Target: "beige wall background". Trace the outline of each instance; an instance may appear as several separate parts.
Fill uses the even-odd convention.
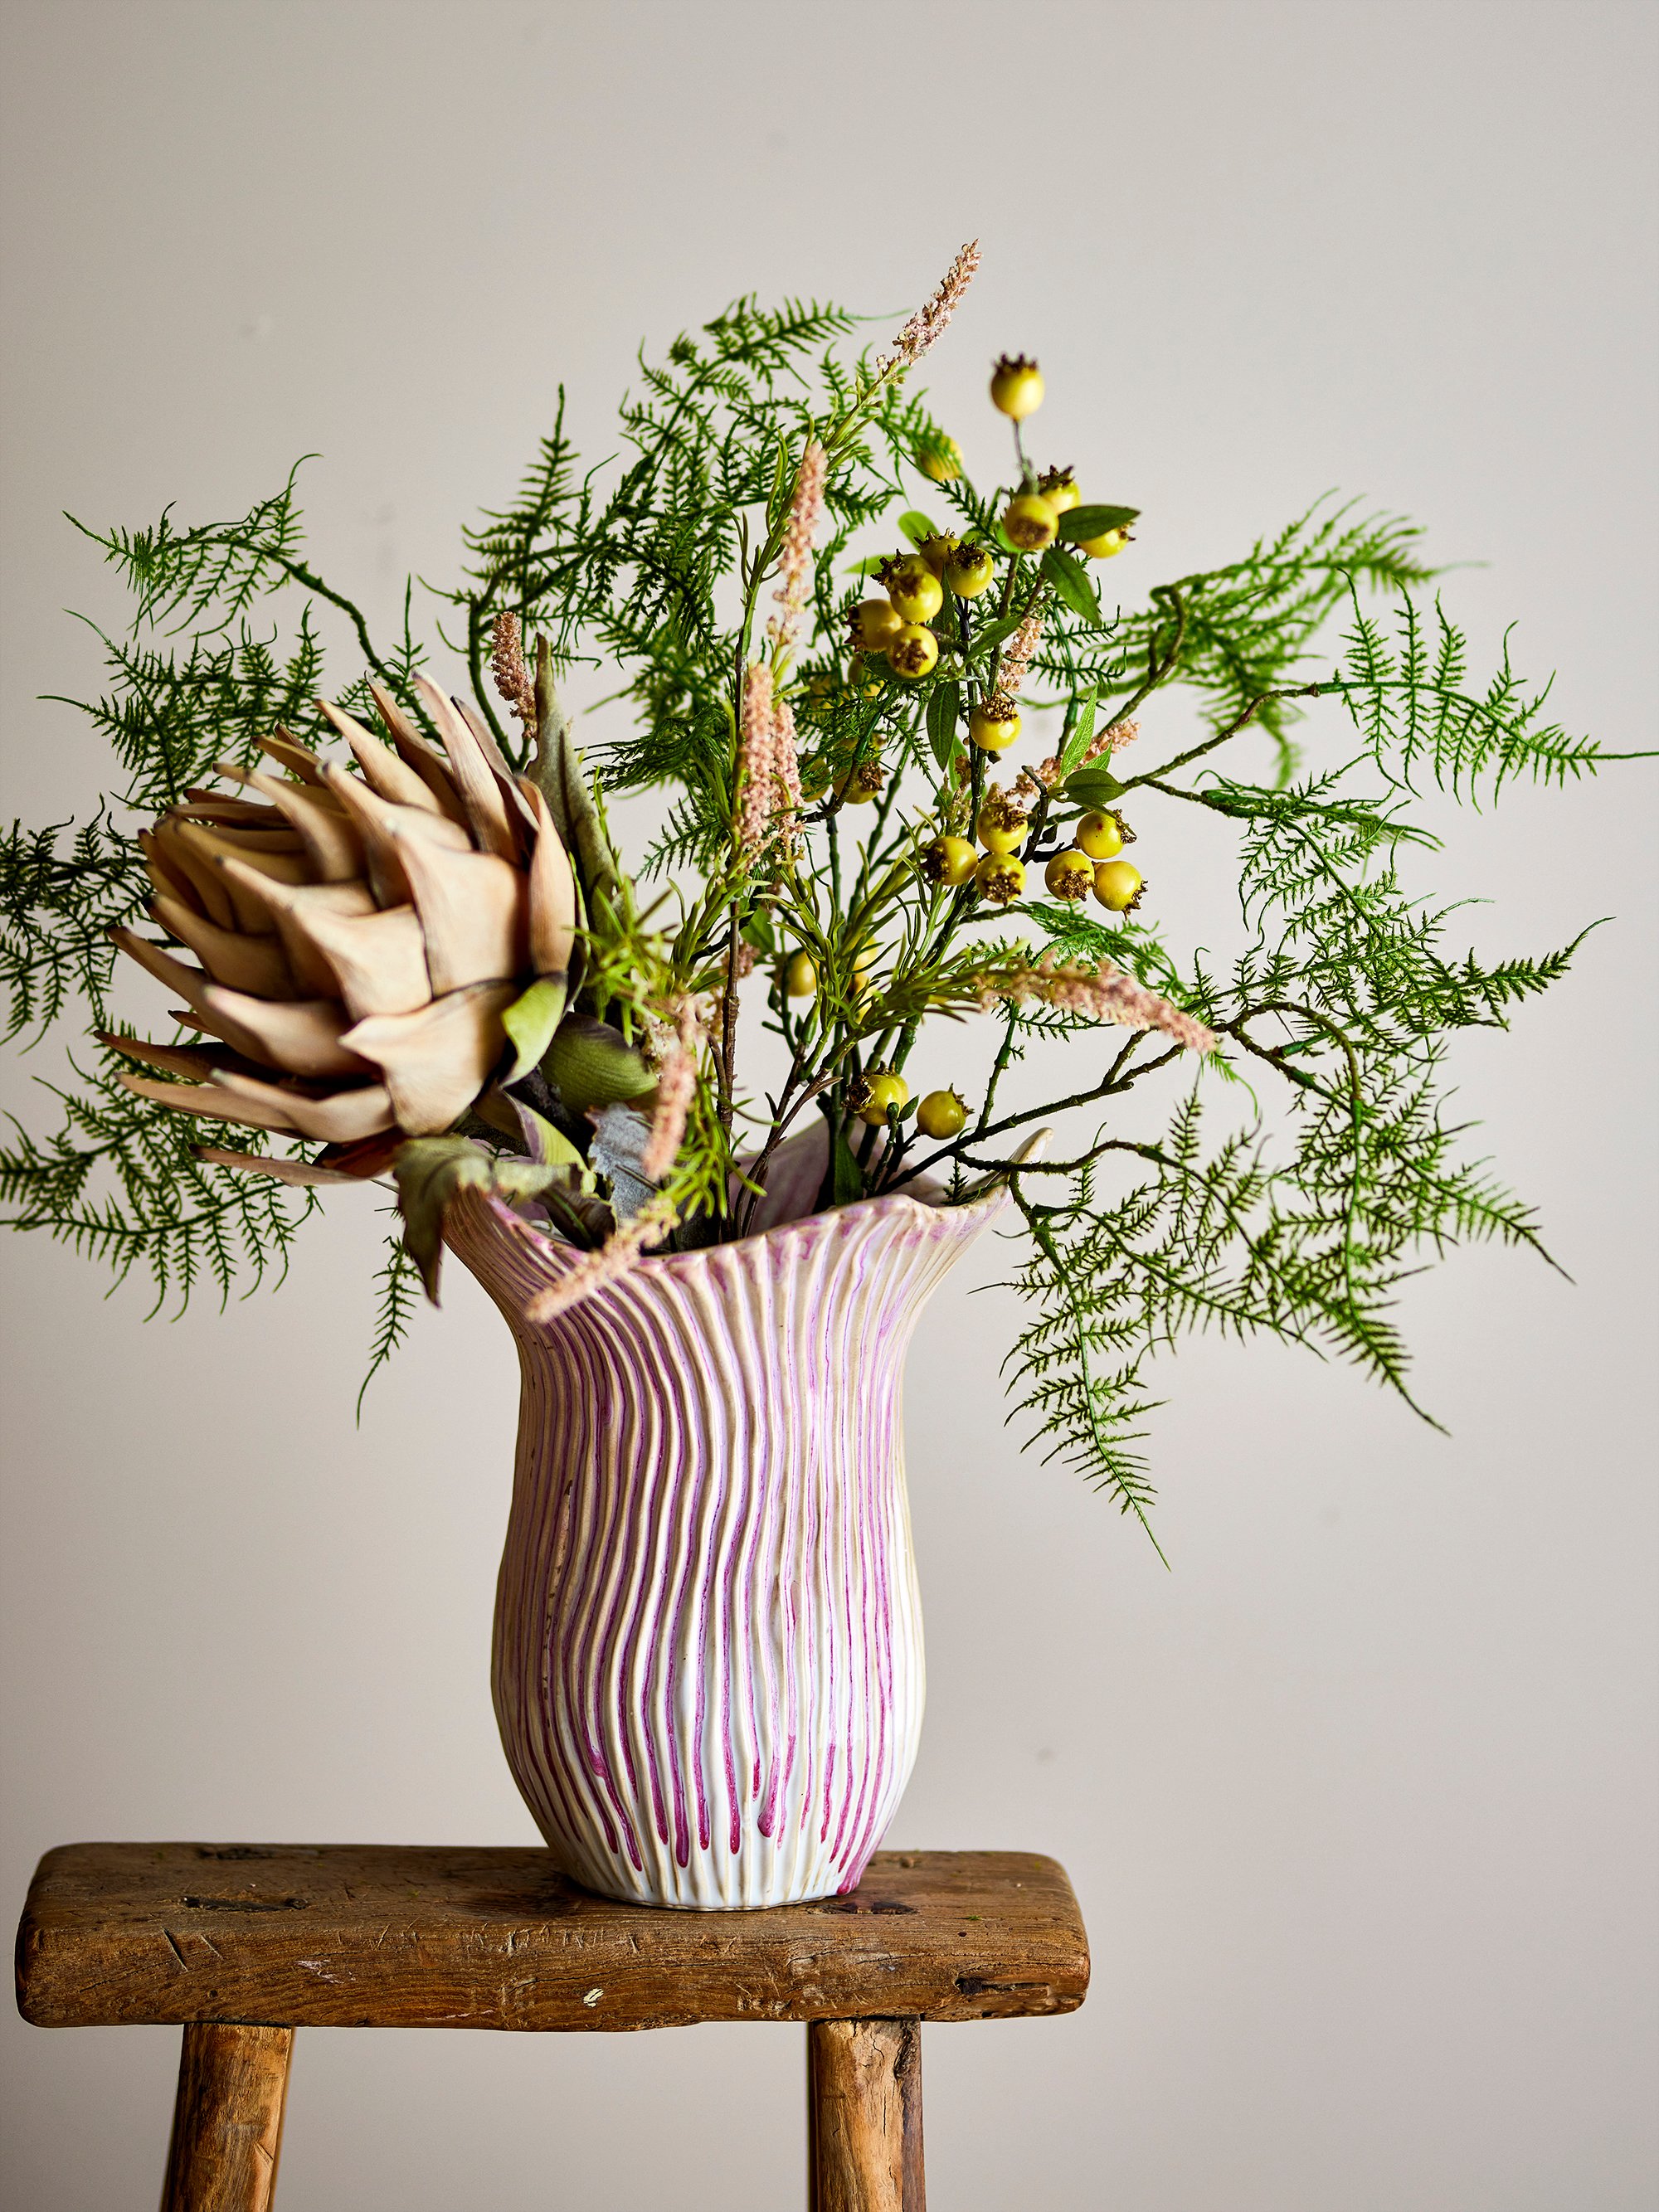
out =
[[[1333,483],[1421,514],[1442,556],[1482,561],[1449,586],[1488,653],[1512,617],[1521,665],[1558,668],[1560,717],[1622,749],[1653,743],[1652,13],[1634,4],[1327,3],[745,6],[360,0],[64,0],[6,11],[3,800],[34,819],[85,810],[104,770],[98,742],[48,694],[96,684],[89,639],[61,610],[115,611],[91,550],[61,522],[240,514],[303,451],[315,557],[386,616],[403,573],[452,574],[459,522],[513,482],[563,380],[593,453],[634,355],[750,288],[903,310],[976,232],[986,269],[931,378],[946,414],[980,440],[986,360],[1004,346],[1040,352],[1051,384],[1041,444],[1147,512],[1139,581],[1229,556]],[[1479,1250],[1412,1285],[1403,1308],[1443,1439],[1343,1370],[1272,1348],[1199,1340],[1170,1367],[1155,1441],[1171,1572],[1073,1477],[1020,1455],[994,1382],[1013,1310],[958,1278],[930,1310],[913,1360],[908,1435],[933,1674],[926,1747],[892,1842],[1048,1850],[1072,1868],[1093,1930],[1095,1993],[1073,2019],[929,2032],[927,2094],[933,2194],[939,2207],[1095,2206],[1126,2212],[1632,2212],[1654,2202],[1653,774],[1641,768],[1455,819],[1433,883],[1474,893],[1474,942],[1540,949],[1610,914],[1562,988],[1458,1054],[1459,1103],[1543,1216],[1572,1285],[1530,1261]],[[5,1906],[15,1908],[39,1852],[72,1837],[532,1840],[495,1741],[486,1675],[493,1575],[507,1493],[515,1380],[506,1333],[461,1275],[353,1429],[378,1224],[365,1201],[332,1204],[278,1296],[145,1323],[146,1297],[40,1239],[5,1240]],[[298,2048],[283,2184],[287,2209],[775,2208],[799,2201],[803,2168],[799,2031],[737,2028],[617,2039],[307,2033]],[[147,2207],[159,2183],[178,2039],[169,2030],[43,2034],[8,2024],[3,2203],[32,2212]],[[1161,910],[1224,928],[1219,853],[1198,841],[1159,854]],[[3,1103],[28,1112],[48,1050],[4,1069]]]

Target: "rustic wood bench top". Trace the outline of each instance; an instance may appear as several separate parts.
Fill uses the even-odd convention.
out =
[[[1085,1931],[1066,1875],[1052,1858],[1012,1852],[880,1852],[851,1896],[763,1911],[697,1914],[610,1902],[576,1889],[538,1848],[97,1843],[66,1845],[46,1854],[32,1883],[17,1941],[18,1996],[23,2016],[40,2026],[224,2022],[534,2031],[634,2030],[715,2021],[967,2020],[1066,2013],[1084,2002],[1089,1970]]]

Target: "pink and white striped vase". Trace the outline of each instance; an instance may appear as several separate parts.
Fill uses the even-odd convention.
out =
[[[541,1325],[526,1318],[530,1304],[572,1263],[571,1251],[495,1200],[469,1192],[450,1208],[447,1239],[505,1314],[520,1348],[523,1384],[514,1491],[496,1601],[493,1689],[501,1736],[514,1775],[560,1867],[590,1891],[631,1901],[702,1911],[768,1907],[854,1888],[897,1806],[917,1751],[925,1693],[921,1627],[902,1460],[900,1389],[905,1350],[925,1299],[1003,1203],[1000,1194],[951,1208],[897,1194],[775,1224],[738,1243],[652,1258]]]

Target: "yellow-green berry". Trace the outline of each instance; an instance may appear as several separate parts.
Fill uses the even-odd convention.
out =
[[[1036,362],[1022,356],[1002,356],[995,364],[990,383],[990,396],[994,407],[1017,422],[1024,420],[1041,405],[1044,394],[1044,381]]]
[[[857,1109],[860,1119],[870,1126],[885,1126],[890,1108],[901,1108],[908,1101],[908,1085],[902,1076],[890,1069],[872,1070],[862,1085]]]
[[[934,1140],[946,1140],[957,1135],[967,1124],[966,1103],[954,1089],[934,1090],[925,1095],[919,1103],[916,1117],[918,1126],[923,1134]]]
[[[1060,514],[1067,511],[1081,504],[1081,494],[1071,467],[1049,469],[1039,478],[1037,489]]]
[[[1020,716],[1013,700],[1006,694],[998,692],[973,707],[969,718],[969,738],[975,747],[986,752],[998,753],[1012,744],[1020,732]]]
[[[980,862],[975,872],[981,893],[995,905],[1006,906],[1017,901],[1024,892],[1025,871],[1023,862],[1014,855],[993,853],[987,854]]]
[[[942,434],[921,445],[915,454],[915,464],[920,471],[932,481],[941,484],[957,480],[963,474],[963,461],[959,447],[952,438]]]
[[[973,877],[980,858],[975,848],[967,839],[945,834],[932,841],[920,854],[918,866],[927,882],[956,888]]]
[[[920,624],[909,623],[903,626],[888,647],[887,659],[894,673],[909,681],[918,680],[932,672],[939,659],[939,642],[932,630]]]
[[[1039,493],[1023,493],[1011,500],[1002,516],[1002,528],[1010,543],[1023,552],[1040,551],[1053,543],[1057,532],[1058,515],[1053,504]]]
[[[1118,913],[1132,912],[1139,905],[1146,886],[1139,872],[1130,862],[1115,859],[1099,863],[1094,869],[1094,896],[1107,910]]]
[[[959,546],[946,562],[943,579],[952,594],[959,599],[971,599],[979,596],[993,581],[995,572],[995,560],[988,547],[978,544]]]
[[[852,609],[848,623],[854,643],[868,652],[884,653],[902,627],[904,619],[889,599],[870,599]]]
[[[844,805],[861,805],[872,802],[885,786],[888,773],[878,757],[867,757],[836,781],[834,790]]]
[[[785,971],[785,988],[787,994],[793,998],[810,997],[817,991],[817,974],[816,964],[810,955],[804,951],[797,951],[787,962]]]
[[[1073,848],[1054,854],[1046,865],[1044,881],[1049,894],[1070,904],[1085,900],[1094,885],[1096,869],[1085,853]]]
[[[1094,861],[1104,861],[1113,860],[1121,852],[1127,839],[1126,826],[1119,815],[1110,811],[1091,811],[1082,817],[1074,830],[1075,844]]]

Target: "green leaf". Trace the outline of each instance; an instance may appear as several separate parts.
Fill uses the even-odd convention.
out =
[[[849,563],[842,573],[847,574],[875,577],[886,564],[889,556],[872,556]]]
[[[907,510],[898,517],[898,527],[913,545],[920,545],[925,539],[940,534],[937,526],[927,514],[916,510]]]
[[[577,1012],[563,1019],[544,1057],[544,1073],[557,1090],[563,1104],[576,1115],[585,1113],[592,1107],[611,1105],[635,1098],[655,1088],[658,1078],[615,1026]]]
[[[942,772],[946,770],[955,750],[960,717],[960,687],[952,682],[938,684],[927,705],[926,721],[928,739],[936,762]]]
[[[535,1147],[536,1158],[532,1165],[574,1170],[589,1183],[585,1159],[572,1141],[558,1128],[533,1109],[515,1098],[513,1103],[525,1139]],[[505,1187],[503,1178],[512,1162],[497,1162],[497,1187]]]
[[[1042,567],[1062,604],[1092,626],[1099,626],[1103,619],[1100,606],[1093,588],[1079,561],[1058,545],[1052,545],[1042,554]]]
[[[750,909],[740,932],[743,940],[761,953],[769,957],[776,953],[778,942],[769,913],[764,906],[757,906]]]
[[[1060,760],[1060,778],[1063,781],[1086,751],[1092,738],[1096,717],[1096,692],[1091,687],[1081,695],[1077,702],[1078,710],[1073,727],[1063,746]]]
[[[862,1175],[842,1127],[836,1122],[831,1127],[832,1204],[838,1206],[855,1202],[864,1195]]]
[[[591,912],[595,897],[613,896],[623,871],[612,847],[572,736],[573,719],[556,696],[550,645],[544,635],[538,639],[535,691],[538,721],[536,749],[529,771],[546,799],[562,842],[570,857],[583,896]]]
[[[1109,531],[1126,527],[1137,519],[1141,510],[1131,507],[1101,505],[1082,505],[1062,513],[1058,523],[1059,537],[1073,544],[1097,538]]]
[[[420,1272],[428,1298],[436,1304],[442,1249],[442,1222],[447,1205],[460,1189],[470,1187],[488,1189],[492,1181],[492,1161],[486,1151],[463,1137],[447,1136],[409,1140],[398,1149],[393,1168],[404,1225],[404,1245]]]
[[[501,1013],[502,1024],[514,1049],[514,1063],[501,1081],[514,1082],[538,1063],[548,1048],[564,1013],[568,980],[562,975],[539,977]]]
[[[1063,786],[1066,795],[1086,809],[1103,809],[1121,794],[1124,786],[1105,769],[1090,768],[1077,771],[1066,778]]]
[[[987,657],[1020,627],[1024,617],[1022,612],[1004,617],[989,623],[974,636],[969,648],[968,657],[971,659]]]
[[[436,1304],[442,1249],[443,1219],[447,1206],[462,1189],[495,1190],[509,1198],[536,1195],[568,1176],[562,1164],[497,1158],[466,1138],[451,1135],[405,1141],[394,1158],[393,1169],[404,1226],[404,1245],[420,1273],[429,1301]],[[559,1138],[559,1146],[574,1154],[574,1148]]]

